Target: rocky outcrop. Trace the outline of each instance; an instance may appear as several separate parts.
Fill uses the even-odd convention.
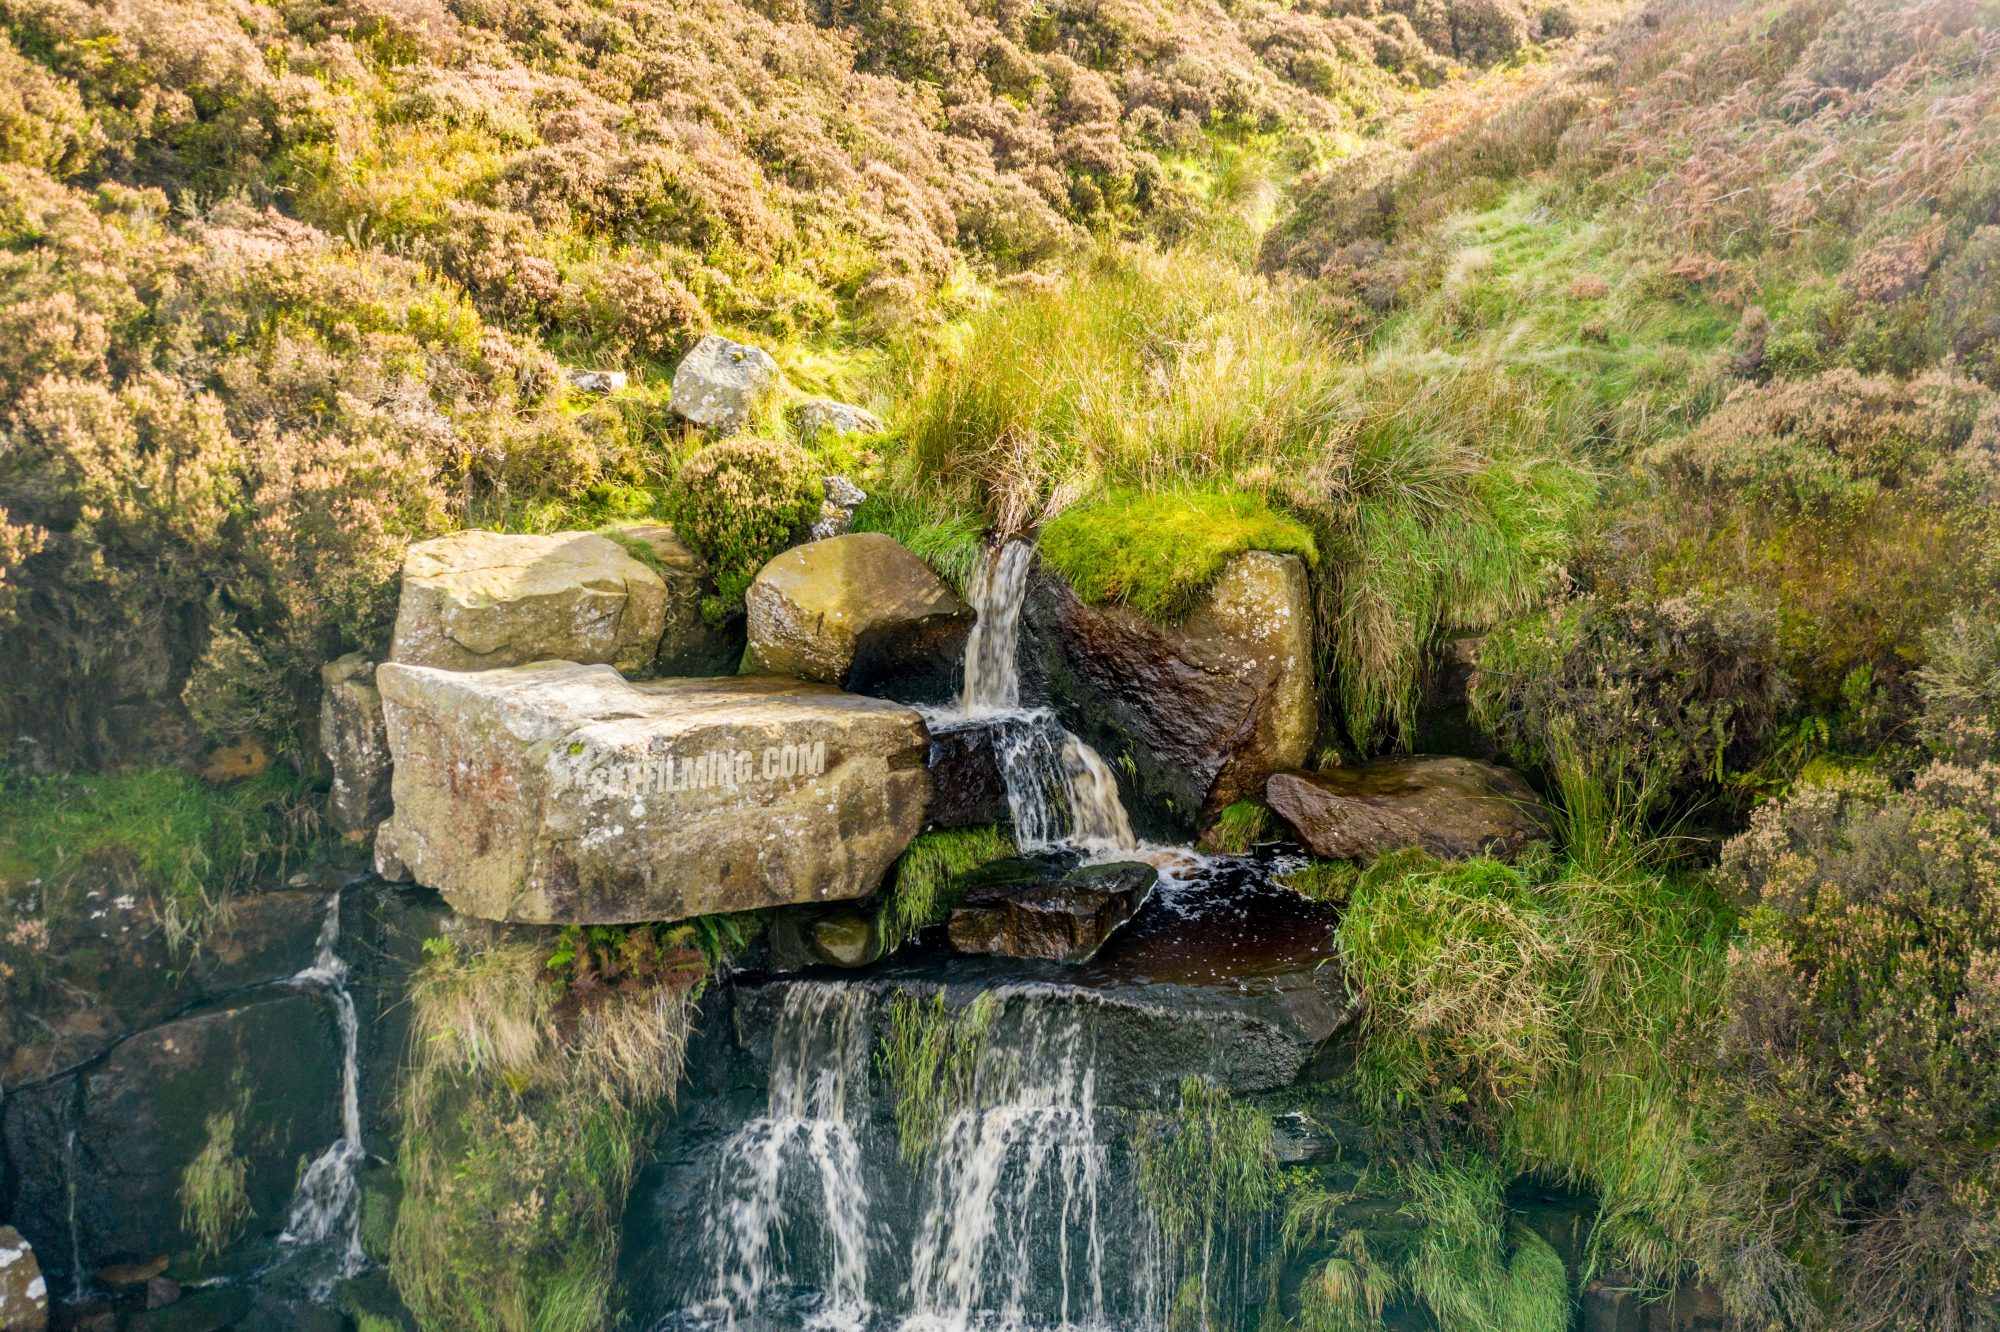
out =
[[[1026,605],[1031,675],[1070,728],[1106,756],[1130,756],[1139,807],[1177,827],[1189,827],[1198,816],[1257,793],[1267,775],[1305,762],[1316,731],[1310,590],[1304,563],[1292,556],[1250,551],[1233,559],[1186,620],[1165,628],[1122,606],[1087,606],[1054,574],[1038,574]]]
[[[1323,858],[1367,861],[1393,850],[1414,846],[1445,860],[1486,855],[1510,856],[1551,831],[1548,813],[1537,795],[1518,775],[1488,763],[1459,757],[1421,756],[1311,772],[1290,772],[1273,775],[1266,784],[1266,801],[1307,848]]]
[[[817,541],[846,534],[851,528],[855,512],[867,499],[867,494],[845,476],[832,475],[823,478],[825,496],[820,513],[809,530],[810,539]]]
[[[606,536],[578,531],[535,536],[465,531],[412,545],[405,559],[391,657],[397,663],[461,670],[493,669],[542,660],[609,663],[629,672],[643,669],[652,662],[664,629],[665,587],[659,575]]]
[[[7,1332],[42,1332],[48,1325],[49,1306],[48,1287],[33,1249],[16,1228],[0,1224],[0,1328]]]
[[[943,722],[932,720],[929,765],[932,774],[934,793],[930,811],[931,826],[942,830],[1007,821],[1010,815],[1006,783],[995,746],[1006,723],[984,717]]]
[[[974,617],[970,608],[918,557],[885,534],[857,533],[802,545],[777,556],[764,566],[746,592],[749,661],[756,670],[828,683],[859,692],[884,691],[908,700],[930,701],[948,696]]]
[[[626,681],[608,667],[546,662],[499,671],[460,673],[391,664],[377,670],[395,763],[392,846],[412,876],[470,916],[538,923],[661,921],[780,905],[857,898],[871,894],[924,821],[930,790],[925,726],[916,712],[890,703],[779,677]]]
[[[878,417],[865,409],[830,398],[816,397],[801,402],[791,413],[800,437],[808,443],[825,437],[855,434],[865,435],[882,433],[887,427]]]
[[[712,589],[712,578],[704,562],[670,527],[660,524],[642,524],[620,527],[610,534],[617,540],[643,552],[642,558],[660,578],[666,591],[662,633],[658,643],[654,667],[660,674],[681,676],[734,674],[741,660],[745,644],[740,625],[733,632],[711,626],[702,614],[702,604]]]
[[[696,424],[724,434],[740,430],[750,422],[761,403],[780,385],[781,375],[777,365],[767,352],[711,334],[703,337],[675,369],[670,405],[677,414]]]
[[[390,759],[379,694],[373,683],[375,663],[363,653],[349,653],[322,668],[321,744],[333,771],[327,814],[336,829],[353,840],[367,836],[389,813],[390,787]]]
[[[952,946],[960,952],[1068,962],[1086,961],[1146,902],[1159,873],[1148,864],[1123,863],[1083,867],[1056,881],[988,882],[973,888],[949,916],[947,931]]]

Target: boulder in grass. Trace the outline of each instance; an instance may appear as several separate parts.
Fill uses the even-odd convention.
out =
[[[868,897],[923,824],[930,795],[925,724],[915,711],[891,703],[781,677],[682,678],[629,682],[608,667],[547,662],[475,674],[385,663],[377,672],[395,762],[394,811],[385,845],[417,882],[439,890],[455,910],[481,918],[543,924],[603,924],[658,920]]]
[[[670,404],[673,410],[688,421],[723,434],[734,433],[750,423],[762,402],[779,387],[782,376],[774,359],[762,349],[733,342],[717,334],[705,335],[679,364],[674,375]]]
[[[845,534],[851,529],[855,512],[867,499],[866,493],[844,476],[826,476],[823,480],[826,497],[822,504],[820,514],[810,529],[810,539],[821,540]]]
[[[1482,855],[1510,856],[1552,831],[1548,812],[1538,796],[1517,774],[1489,763],[1460,757],[1421,756],[1311,772],[1283,772],[1270,777],[1265,789],[1267,803],[1311,852],[1326,859],[1371,861],[1388,852],[1414,846],[1442,859],[1464,859]]]
[[[778,555],[765,565],[745,593],[750,662],[756,670],[834,684],[858,692],[885,692],[900,698],[932,702],[949,696],[975,614],[922,560],[885,534],[859,533],[808,543]]]
[[[799,433],[808,442],[829,436],[880,434],[887,428],[879,418],[865,409],[833,399],[820,397],[806,400],[794,410],[793,417]]]
[[[660,576],[609,537],[579,531],[537,535],[465,531],[414,544],[406,555],[391,657],[397,663],[463,670],[502,668],[545,659],[609,664],[631,672],[649,667],[661,641],[667,592]]]

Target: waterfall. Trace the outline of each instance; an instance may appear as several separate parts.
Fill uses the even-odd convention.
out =
[[[341,1136],[309,1164],[298,1185],[279,1243],[300,1248],[318,1247],[338,1238],[338,1253],[330,1267],[311,1283],[316,1298],[326,1298],[335,1280],[357,1275],[367,1266],[359,1231],[359,1168],[365,1159],[359,1106],[358,1025],[354,1003],[347,986],[348,965],[339,955],[341,894],[337,889],[330,895],[312,963],[290,979],[292,985],[322,989],[334,1005],[342,1050],[341,1099]]]
[[[765,1116],[746,1122],[722,1147],[711,1191],[712,1283],[706,1307],[730,1323],[763,1309],[774,1276],[818,1287],[829,1306],[820,1315],[843,1323],[855,1321],[867,1307],[867,1193],[855,1118],[866,1113],[871,1032],[869,992],[832,983],[796,983],[786,988],[774,1029]]]
[[[975,572],[968,594],[978,617],[966,651],[963,690],[955,710],[940,721],[986,720],[992,728],[994,749],[1004,779],[1018,847],[1027,853],[1073,847],[1092,857],[1107,857],[1139,847],[1108,764],[1088,744],[1062,727],[1050,709],[1021,709],[1018,661],[1020,616],[1033,563],[1033,547],[1027,542],[1013,540],[988,553]]]
[[[1021,986],[992,991],[999,1004],[974,1068],[970,1101],[954,1113],[925,1162],[913,1168],[902,1155],[891,1111],[893,1091],[871,1075],[878,1025],[892,992],[848,983],[793,980],[776,987],[765,1114],[740,1126],[715,1152],[703,1214],[685,1233],[706,1284],[667,1328],[788,1327],[910,1332],[1045,1328],[1110,1328],[1157,1303],[1143,1228],[1114,1222],[1135,1215],[1136,1201],[1108,1166],[1109,1131],[1100,1128],[1090,1001],[1073,991]]]
[[[988,1043],[975,1074],[974,1105],[955,1114],[927,1171],[910,1283],[910,1327],[959,1329],[972,1326],[980,1313],[997,1313],[1003,1327],[1048,1322],[1060,1327],[1105,1325],[1106,1304],[1103,1273],[1107,1242],[1101,1226],[1106,1147],[1097,1138],[1094,1056],[1074,1005],[1061,1014],[1024,991],[998,991],[1004,1009],[1015,1009],[1007,1040]]]

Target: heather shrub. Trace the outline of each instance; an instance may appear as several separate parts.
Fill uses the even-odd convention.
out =
[[[1718,1104],[1711,1120],[1722,1150],[1715,1159],[1730,1203],[1785,1247],[1824,1270],[1841,1326],[1871,1329],[1985,1329],[2000,1323],[2000,1108],[1990,1085],[2000,1038],[2000,767],[1930,767],[1903,791],[1869,776],[1834,777],[1757,811],[1750,830],[1725,848],[1724,870],[1759,902],[1729,968],[1728,1017],[1720,1036]]]
[[[676,476],[664,499],[667,513],[678,534],[706,561],[717,582],[717,594],[703,603],[704,616],[717,623],[741,609],[743,593],[764,563],[798,539],[801,530],[817,515],[826,493],[813,458],[794,445],[774,440],[748,439],[714,443],[692,454]]]
[[[1729,777],[1753,765],[1792,701],[1792,685],[1777,661],[1776,617],[1746,596],[1689,595],[1660,601],[1610,601],[1595,595],[1576,596],[1535,617],[1507,625],[1486,638],[1472,686],[1473,714],[1515,762],[1549,772],[1571,764],[1599,786],[1621,794],[1636,815],[1666,802],[1720,794]]]
[[[1957,613],[1926,636],[1926,663],[1915,672],[1921,708],[1915,724],[1918,737],[1936,758],[1961,765],[1991,762],[2000,757],[2000,624],[1989,609]]]

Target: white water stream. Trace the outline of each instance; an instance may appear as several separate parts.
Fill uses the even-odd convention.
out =
[[[307,1166],[296,1191],[279,1243],[304,1250],[326,1248],[328,1256],[308,1284],[316,1298],[325,1299],[336,1280],[357,1275],[368,1265],[360,1240],[359,1169],[365,1160],[359,1104],[358,1023],[354,1003],[347,986],[349,967],[337,952],[340,939],[340,892],[331,893],[311,964],[291,977],[291,985],[322,989],[334,1006],[342,1050],[341,1097],[341,1135]]]

